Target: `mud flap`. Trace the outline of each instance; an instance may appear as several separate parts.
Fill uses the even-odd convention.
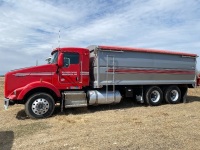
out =
[[[188,88],[186,87],[182,87],[184,88],[180,88],[182,95],[181,96],[181,100],[183,103],[187,103],[187,96]]]
[[[6,99],[5,97],[4,102],[4,109],[7,110],[9,105],[9,99]]]

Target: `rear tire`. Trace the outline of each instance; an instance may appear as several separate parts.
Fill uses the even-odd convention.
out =
[[[51,116],[54,111],[55,107],[55,102],[51,95],[50,95],[46,93],[35,93],[37,94],[33,94],[28,100],[25,105],[25,111],[27,115],[31,118],[35,119],[46,118],[50,116]]]
[[[169,87],[165,90],[165,94],[164,92],[166,102],[170,104],[175,104],[180,103],[181,97],[181,92],[179,88],[180,87],[175,86],[171,86]]]
[[[161,104],[163,100],[163,93],[161,89],[157,86],[152,86],[148,88],[145,93],[145,99],[147,104],[151,106],[157,106]]]

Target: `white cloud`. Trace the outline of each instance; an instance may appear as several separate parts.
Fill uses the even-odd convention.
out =
[[[196,53],[200,55],[199,47],[200,31],[200,2],[196,0],[192,0],[188,1],[182,0],[171,1],[167,0],[133,0],[123,0],[117,1],[113,0],[109,1],[103,0],[84,0],[74,1],[56,0],[52,1],[42,0],[22,0],[18,1],[12,0],[0,0],[0,64],[7,64],[0,67],[0,74],[3,74],[11,69],[33,65],[35,64],[37,58],[41,63],[50,53],[52,48],[56,48],[59,44],[62,46],[77,46],[86,47],[94,44],[115,45],[163,49],[167,49],[186,52]],[[60,43],[58,43],[58,31],[61,30],[60,37],[61,35]],[[200,63],[198,63],[198,69],[200,69]]]

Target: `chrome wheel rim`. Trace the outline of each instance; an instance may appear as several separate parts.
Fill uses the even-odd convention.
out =
[[[49,109],[49,103],[46,99],[42,98],[38,98],[40,99],[36,99],[32,104],[32,110],[34,114],[38,115],[42,115],[46,113]]]
[[[156,90],[152,91],[152,92],[150,96],[151,101],[155,103],[158,102],[159,102],[160,98],[160,93]]]
[[[179,94],[177,90],[172,90],[170,94],[170,99],[173,101],[177,101],[179,97]]]

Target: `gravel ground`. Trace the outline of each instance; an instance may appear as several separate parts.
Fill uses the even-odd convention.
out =
[[[156,107],[148,107],[142,104],[138,104],[130,100],[126,100],[119,104],[115,105],[106,105],[86,108],[66,109],[63,114],[59,112],[59,108],[57,106],[55,113],[51,118],[39,120],[30,120],[25,114],[23,105],[16,105],[12,106],[7,110],[3,110],[3,81],[1,78],[0,83],[0,133],[0,150],[4,150],[14,149],[12,150],[24,149],[28,150],[35,149],[69,149],[74,150],[79,149],[83,150],[86,149],[128,149],[132,150],[135,149],[170,150],[168,149],[195,150],[200,149],[200,89],[189,89],[188,103],[172,105],[166,104]]]

